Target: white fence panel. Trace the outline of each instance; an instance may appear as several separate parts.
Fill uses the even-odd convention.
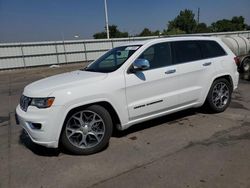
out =
[[[116,39],[86,40],[82,40],[60,41],[42,42],[22,43],[0,43],[0,70],[3,69],[20,68],[34,66],[39,66],[55,64],[59,64],[89,61],[95,60],[103,54],[108,50],[112,48],[129,42],[157,38],[160,36],[153,36],[151,37],[140,37],[128,38]],[[183,35],[184,36],[216,36],[220,37],[227,36],[243,36],[250,39],[250,31],[240,31],[238,32],[210,33],[197,34]],[[170,36],[164,36],[167,37],[172,37]]]
[[[36,55],[45,54],[56,53],[55,46],[53,45],[43,45],[41,46],[38,45],[34,46],[25,46],[23,47],[23,51],[24,55]]]
[[[0,70],[3,69],[7,69],[19,67],[24,67],[23,59],[19,58],[12,58],[10,59],[0,59]]]
[[[68,63],[66,61],[65,54],[61,54],[63,55],[58,55],[58,58],[59,64]]]
[[[75,44],[73,43],[69,44],[65,44],[65,48],[66,52],[72,52],[85,51],[84,46],[84,44],[80,43],[81,44],[77,43]]]
[[[104,50],[111,49],[112,47],[112,42],[110,41],[108,42],[103,42],[95,43],[93,42],[84,44],[86,45],[86,51],[102,50]]]
[[[57,64],[57,60],[56,56],[37,56],[35,57],[26,57],[25,60],[25,65],[28,67],[33,66],[48,65],[53,64]]]
[[[84,53],[78,53],[76,54],[67,54],[67,59],[68,63],[77,62],[81,61],[85,61],[85,57]]]
[[[106,52],[89,52],[88,54],[87,52],[87,57],[88,61],[92,61],[97,59]]]
[[[113,44],[114,48],[115,47],[131,42],[132,41],[114,41]]]
[[[56,45],[57,49],[57,52],[60,53],[65,53],[65,49],[64,51],[65,47],[63,43],[58,44]]]
[[[0,46],[0,57],[4,57],[8,56],[6,57],[15,56],[22,56],[22,51],[20,46],[15,46],[17,47],[13,46],[15,47],[7,47],[1,48]]]

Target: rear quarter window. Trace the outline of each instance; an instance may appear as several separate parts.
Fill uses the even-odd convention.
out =
[[[201,47],[202,54],[204,58],[212,58],[226,55],[226,53],[224,49],[215,41],[199,41],[200,49]]]

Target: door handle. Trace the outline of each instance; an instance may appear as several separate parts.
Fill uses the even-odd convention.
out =
[[[176,72],[176,69],[173,69],[166,71],[165,74],[171,74]]]
[[[202,65],[204,66],[209,66],[213,63],[209,62],[207,62]]]

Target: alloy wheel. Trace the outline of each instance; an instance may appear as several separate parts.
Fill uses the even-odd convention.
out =
[[[84,110],[76,113],[71,116],[66,125],[66,135],[71,144],[79,148],[84,149],[95,147],[97,145],[101,142],[104,136],[105,132],[105,125],[103,119],[96,113],[92,111],[88,110]]]
[[[229,89],[227,85],[223,82],[219,82],[214,86],[212,94],[212,101],[214,105],[218,108],[222,108],[228,103],[229,99],[230,90]]]

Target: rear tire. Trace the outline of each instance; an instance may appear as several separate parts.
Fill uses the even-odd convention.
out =
[[[250,73],[250,58],[246,58],[242,63],[242,67],[241,65],[242,69],[242,72],[245,73]]]
[[[62,131],[61,140],[60,140],[63,147],[68,151],[73,154],[80,155],[88,155],[96,153],[104,149],[108,144],[113,130],[113,126],[111,117],[108,111],[104,107],[97,105],[93,105],[76,111],[70,114],[66,120]]]
[[[209,111],[215,113],[219,113],[225,111],[226,109],[229,105],[231,101],[232,90],[232,86],[227,80],[223,78],[218,78],[220,79],[215,80],[212,85],[208,94],[207,99],[206,97],[205,107],[208,108]]]

